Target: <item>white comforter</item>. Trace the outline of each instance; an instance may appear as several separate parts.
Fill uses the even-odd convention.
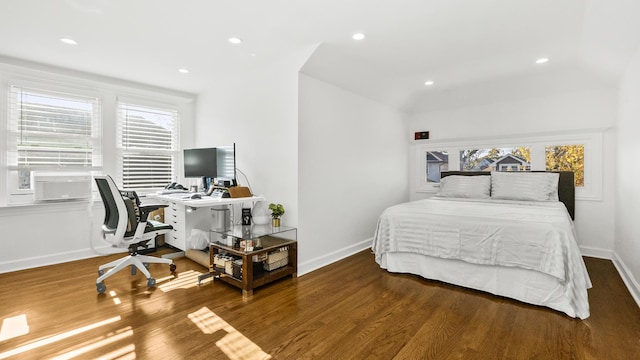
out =
[[[566,295],[575,305],[576,315],[582,318],[589,317],[587,290],[591,284],[577,244],[573,224],[563,204],[559,202],[542,202],[495,200],[468,200],[433,198],[394,206],[385,210],[379,219],[372,246],[377,262],[381,263],[382,254],[393,252],[408,252],[446,259],[456,259],[476,264],[521,268],[541,272],[557,278],[566,288]]]

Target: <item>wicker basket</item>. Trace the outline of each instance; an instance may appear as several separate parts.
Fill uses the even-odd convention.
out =
[[[265,270],[270,271],[277,269],[284,266],[288,264],[288,250],[283,250],[281,251],[277,251],[269,253],[268,257],[263,266]]]
[[[265,262],[263,267],[264,267],[265,270],[270,271],[286,266],[288,263],[288,258],[285,258],[281,260],[273,263],[267,263]]]

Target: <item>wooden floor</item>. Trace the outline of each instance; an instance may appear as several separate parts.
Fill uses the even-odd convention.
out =
[[[640,359],[640,312],[610,261],[588,258],[586,262],[594,287],[589,292],[592,316],[583,322],[551,310],[409,275],[391,274],[378,267],[369,250],[296,279],[288,278],[256,290],[252,299],[243,302],[240,290],[220,282],[195,286],[195,276],[205,269],[185,258],[176,259],[178,278],[171,277],[167,265],[152,264],[150,271],[158,280],[158,286],[150,291],[143,276],[125,271],[105,281],[107,294],[97,295],[94,284],[98,265],[117,258],[110,256],[0,275],[0,318],[5,320],[5,328],[0,338],[14,336],[7,331],[8,323],[28,324],[28,333],[0,341],[0,358],[32,359],[67,358],[92,359],[102,356],[108,359],[402,359]]]

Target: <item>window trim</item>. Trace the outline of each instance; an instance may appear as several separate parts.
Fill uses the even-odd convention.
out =
[[[559,132],[524,135],[513,135],[497,137],[488,137],[468,139],[452,139],[420,140],[414,144],[415,168],[417,172],[413,175],[415,183],[415,192],[432,194],[438,191],[439,184],[426,182],[426,161],[424,161],[427,151],[449,151],[449,169],[459,169],[460,165],[459,154],[461,150],[472,148],[503,148],[523,146],[531,147],[531,170],[537,171],[546,170],[546,163],[545,150],[546,146],[568,145],[583,144],[585,153],[584,165],[585,187],[576,187],[576,199],[580,200],[601,201],[603,189],[603,136],[605,129],[586,129],[567,132]]]
[[[103,103],[103,97],[98,91],[71,83],[46,81],[48,79],[34,79],[15,76],[8,76],[2,83],[3,110],[2,120],[6,143],[1,152],[2,159],[0,163],[3,167],[2,177],[5,182],[0,182],[3,186],[4,199],[0,199],[2,204],[27,204],[33,201],[32,197],[34,192],[33,187],[29,189],[19,189],[19,182],[17,173],[22,170],[27,170],[26,168],[10,162],[9,157],[14,153],[8,148],[17,146],[14,131],[10,105],[8,98],[13,93],[12,86],[30,91],[66,95],[81,98],[94,99],[97,107],[96,118],[92,118],[92,167],[63,166],[59,167],[30,167],[29,171],[40,171],[58,173],[83,173],[92,174],[102,169],[103,159],[103,136],[102,131],[104,118]]]
[[[143,149],[135,150],[144,153],[154,154],[165,153],[173,157],[172,178],[176,180],[179,176],[182,162],[181,156],[181,138],[180,134],[182,113],[183,111],[182,104],[174,102],[167,98],[163,98],[151,100],[142,96],[122,95],[116,97],[115,103],[116,123],[116,153],[117,169],[115,179],[118,186],[122,187],[124,182],[124,178],[123,157],[126,152],[122,145],[123,140],[122,136],[124,127],[123,121],[124,119],[121,115],[120,104],[127,104],[171,112],[175,112],[175,123],[173,127],[173,136],[174,145],[172,150],[147,150]],[[140,188],[132,189],[141,194],[145,194],[158,189]]]
[[[180,132],[178,136],[180,144],[193,146],[196,136],[189,131],[183,133],[182,129],[192,130],[194,126],[197,95],[192,93],[133,82],[132,81],[43,65],[37,65],[23,60],[0,60],[0,120],[0,137],[5,142],[9,139],[8,128],[8,86],[13,84],[31,87],[41,87],[55,91],[69,92],[102,98],[102,122],[99,137],[101,148],[101,166],[93,167],[91,174],[111,174],[115,177],[118,168],[115,139],[116,97],[124,96],[139,99],[145,99],[149,102],[159,99],[163,102],[174,104],[180,111]],[[9,180],[11,170],[8,167],[7,146],[0,146],[0,208],[11,207],[38,207],[52,205],[48,203],[37,203],[33,201],[33,193],[25,194],[11,195]],[[178,157],[178,163],[174,164],[177,176],[181,176],[181,157]],[[17,187],[17,177],[15,182]]]

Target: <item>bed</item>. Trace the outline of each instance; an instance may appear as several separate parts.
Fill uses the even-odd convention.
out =
[[[591,282],[577,244],[573,220],[575,214],[573,173],[569,172],[443,172],[439,194],[431,198],[388,207],[379,218],[372,245],[376,262],[389,272],[417,274],[422,277],[478,290],[553,309],[575,318],[585,319],[589,317],[587,289],[591,288]]]

